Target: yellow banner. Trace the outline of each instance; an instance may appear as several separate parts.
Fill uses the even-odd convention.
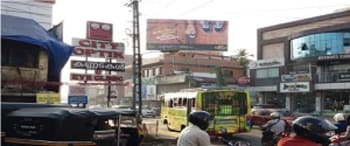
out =
[[[61,94],[57,93],[53,92],[55,93],[37,93],[36,96],[36,102],[38,103],[53,104],[60,104],[61,100],[60,99],[60,95]]]

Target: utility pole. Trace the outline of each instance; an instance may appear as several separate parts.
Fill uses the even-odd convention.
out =
[[[142,58],[140,50],[140,39],[139,20],[139,1],[137,0],[131,0],[131,3],[127,6],[132,6],[133,12],[133,30],[132,34],[133,44],[133,85],[134,83],[133,90],[133,108],[136,109],[136,100],[138,100],[138,108],[139,106],[138,112],[140,116],[142,112],[142,87],[141,72],[142,62]]]

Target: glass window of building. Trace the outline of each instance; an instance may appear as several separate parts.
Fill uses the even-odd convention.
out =
[[[256,72],[256,77],[257,79],[272,78],[278,78],[279,76],[279,68],[267,68],[265,69],[257,69]]]
[[[258,79],[267,78],[268,76],[268,74],[267,69],[257,69],[256,72],[256,78]]]
[[[304,36],[291,40],[290,46],[291,52],[291,59],[296,59],[308,57],[313,57],[323,55],[345,54],[350,54],[350,47],[346,47],[349,46],[350,32],[335,32],[333,33],[323,33]]]

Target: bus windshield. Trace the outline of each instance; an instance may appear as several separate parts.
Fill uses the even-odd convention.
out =
[[[202,93],[202,110],[207,111],[213,115],[219,116],[236,115],[242,115],[247,113],[247,100],[246,93],[242,92],[226,91],[221,91],[215,92],[206,92]]]

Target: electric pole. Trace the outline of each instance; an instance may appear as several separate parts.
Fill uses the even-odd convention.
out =
[[[131,2],[128,6],[132,6],[133,14],[133,30],[132,34],[133,46],[133,85],[134,83],[133,90],[133,107],[136,111],[136,102],[138,99],[138,112],[140,116],[142,112],[142,85],[141,72],[142,62],[142,58],[140,50],[140,39],[139,20],[139,1],[137,0],[131,0]]]

